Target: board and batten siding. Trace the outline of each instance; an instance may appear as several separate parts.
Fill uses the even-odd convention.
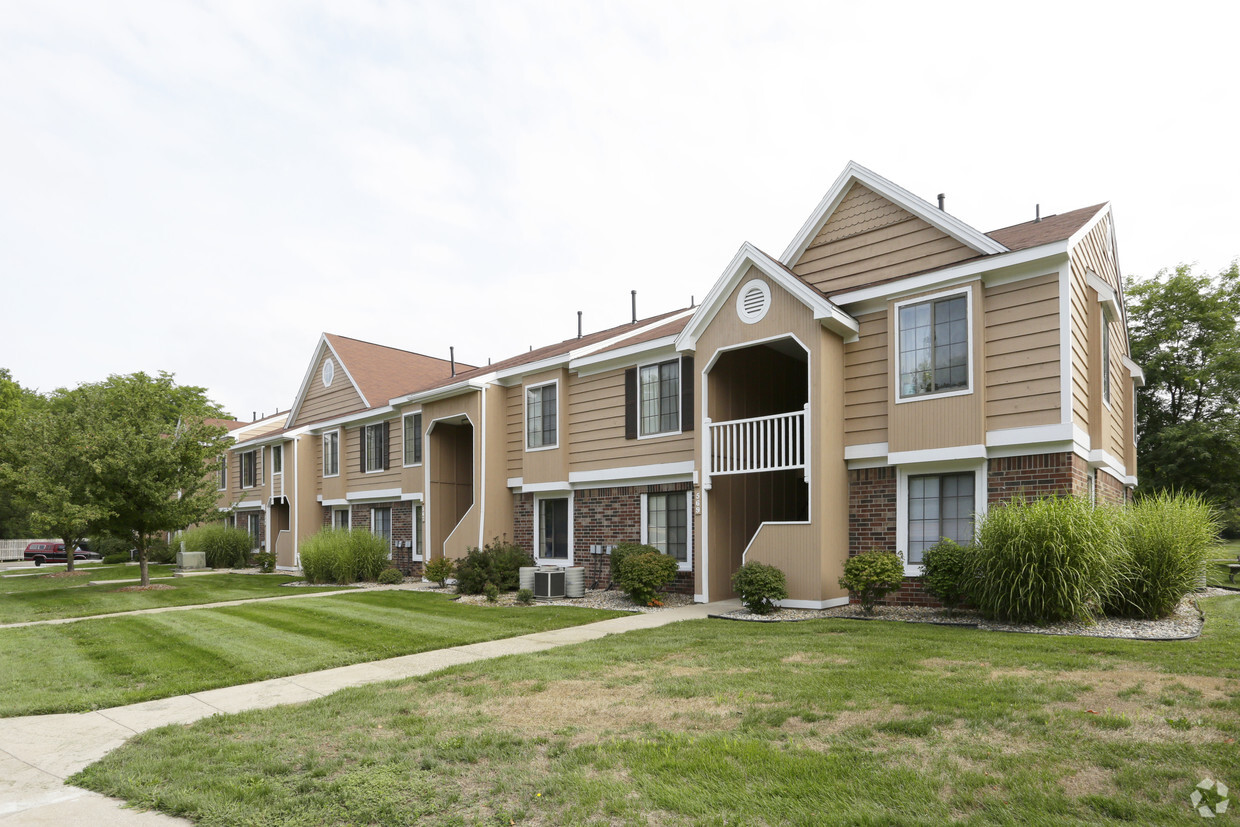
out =
[[[688,461],[694,460],[695,430],[678,434],[638,439],[625,439],[625,369],[620,368],[589,376],[573,376],[568,392],[569,425],[567,431],[569,472]]]
[[[822,292],[829,294],[861,286],[943,267],[977,257],[977,252],[867,188],[855,182],[791,269]]]
[[[289,423],[289,427],[305,423],[316,422],[363,409],[365,405],[346,374],[342,364],[326,349],[313,368],[310,385],[297,413],[296,421]],[[329,357],[335,362],[333,380],[330,387],[324,387],[322,379],[323,362]]]
[[[1053,424],[1061,422],[1058,273],[1053,273],[984,289],[986,431]]]
[[[885,310],[857,317],[860,327],[858,339],[844,345],[844,441],[846,445],[853,445],[886,442],[888,437],[888,408],[890,393],[890,382],[888,368],[888,319]]]

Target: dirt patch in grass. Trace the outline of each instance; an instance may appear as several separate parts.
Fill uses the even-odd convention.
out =
[[[1111,795],[1116,788],[1114,771],[1094,766],[1089,766],[1071,775],[1061,778],[1059,782],[1066,795],[1076,798],[1092,795]]]
[[[829,665],[847,665],[853,662],[849,659],[837,656],[831,656],[813,652],[797,652],[781,659],[781,662],[786,664]]]
[[[155,591],[172,590],[177,587],[165,584],[152,584],[147,586],[143,586],[139,585],[123,587],[116,590],[119,592],[142,592]]]
[[[56,572],[44,575],[45,578],[50,579],[54,579],[75,578],[88,576],[91,573],[87,571],[66,571],[62,572]]]

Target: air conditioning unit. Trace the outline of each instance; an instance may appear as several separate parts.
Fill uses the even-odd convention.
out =
[[[565,597],[566,590],[565,573],[561,567],[554,570],[535,570],[534,575],[534,598],[547,600]]]

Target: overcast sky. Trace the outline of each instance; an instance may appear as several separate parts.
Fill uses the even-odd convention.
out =
[[[0,275],[4,287],[0,361],[25,386],[46,390],[137,370],[174,372],[242,417],[289,408],[323,330],[438,355],[479,363],[575,335],[578,309],[590,331],[628,321],[631,288],[646,316],[702,298],[744,240],[778,256],[850,158],[927,199],[945,191],[948,211],[984,231],[1050,214],[1109,200],[1114,204],[1122,269],[1138,277],[1187,261],[1216,272],[1240,254],[1240,178],[1235,7],[1221,2],[1171,4],[730,3],[306,2],[156,2],[8,0],[0,6]]]

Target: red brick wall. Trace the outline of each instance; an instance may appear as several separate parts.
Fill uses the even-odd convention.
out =
[[[1045,496],[1070,494],[1085,495],[1088,489],[1087,478],[1087,463],[1073,452],[1056,453],[989,459],[988,476],[988,502],[992,503],[1010,500],[1015,497],[1028,500]]]
[[[888,594],[878,605],[907,606],[914,606],[938,608],[942,605],[934,597],[927,593],[921,577],[905,577],[899,589]],[[860,600],[850,594],[850,604],[860,604]]]
[[[896,551],[897,492],[896,467],[885,467],[853,470],[849,472],[849,557],[868,550]]]
[[[1129,500],[1129,490],[1117,479],[1109,474],[1099,470],[1096,476],[1096,498],[1099,503],[1107,502],[1115,504],[1126,504]]]

